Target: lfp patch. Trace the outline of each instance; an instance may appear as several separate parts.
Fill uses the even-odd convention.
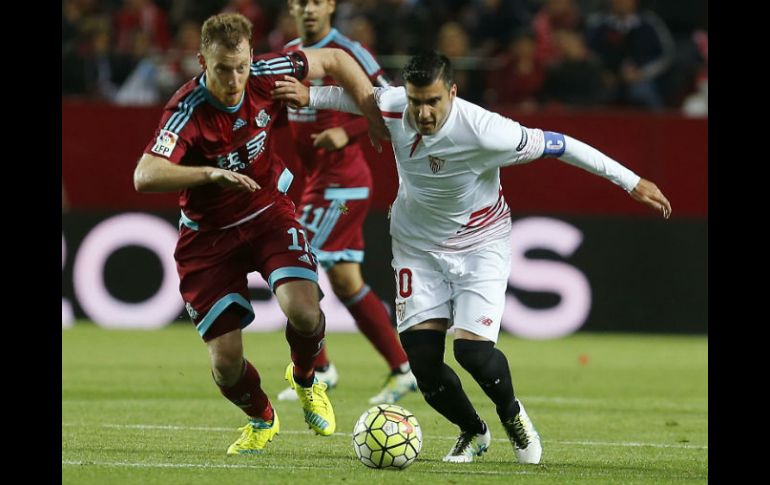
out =
[[[151,151],[158,154],[166,157],[170,156],[178,140],[178,136],[174,133],[167,130],[161,130]]]

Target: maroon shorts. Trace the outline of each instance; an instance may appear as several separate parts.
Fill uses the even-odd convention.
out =
[[[364,256],[363,224],[370,205],[370,187],[352,187],[348,188],[336,187],[319,191],[307,192],[303,195],[297,216],[308,235],[310,242],[319,264],[326,269],[341,261],[362,263]]]
[[[305,279],[317,282],[317,264],[309,248],[302,226],[296,221],[293,204],[288,198],[281,197],[257,217],[227,229],[198,232],[183,225],[174,255],[180,280],[180,290],[188,311],[202,338],[217,318],[231,305],[236,305],[244,314],[241,320],[241,328],[247,326],[255,317],[250,303],[247,282],[247,273],[257,270],[268,283],[272,291],[282,283],[296,279]]]

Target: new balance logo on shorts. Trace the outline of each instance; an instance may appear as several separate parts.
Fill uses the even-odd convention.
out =
[[[493,323],[493,320],[488,317],[482,315],[482,316],[477,319],[476,322],[477,323],[481,323],[482,325],[489,326]]]

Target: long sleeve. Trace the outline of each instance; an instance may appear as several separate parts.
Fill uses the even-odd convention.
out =
[[[640,181],[640,176],[616,161],[589,145],[569,136],[564,135],[564,152],[556,157],[560,160],[605,178],[620,186],[628,192],[632,191]],[[550,132],[545,132],[546,148],[544,155],[548,156]]]
[[[354,102],[345,92],[340,86],[310,86],[310,95],[309,106],[318,109],[327,109],[346,112],[360,115],[362,114]]]

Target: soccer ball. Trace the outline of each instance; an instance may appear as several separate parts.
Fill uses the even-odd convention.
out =
[[[422,435],[420,426],[413,414],[400,406],[385,404],[379,404],[369,409],[362,414],[354,426],[352,443],[357,457],[365,465],[371,468],[384,469],[403,469],[412,464],[420,452],[422,443]]]

